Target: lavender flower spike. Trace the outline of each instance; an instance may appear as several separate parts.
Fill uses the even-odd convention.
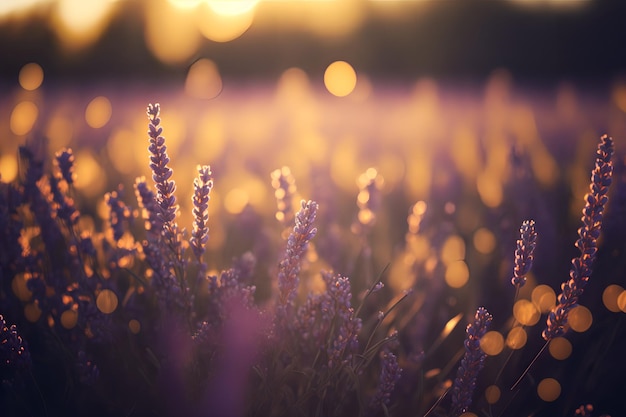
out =
[[[301,209],[296,215],[295,222],[295,226],[287,241],[287,246],[285,256],[279,265],[278,276],[278,280],[279,298],[278,302],[279,308],[284,310],[289,306],[293,305],[299,281],[299,274],[301,266],[301,259],[306,253],[309,241],[315,236],[317,229],[312,226],[317,213],[318,206],[315,201],[301,201]]]
[[[209,229],[207,224],[208,218],[208,203],[210,199],[210,192],[213,186],[213,180],[210,166],[207,165],[203,166],[198,166],[198,176],[194,181],[194,193],[192,197],[194,222],[190,240],[190,245],[195,256],[201,263],[201,258],[205,250],[205,245],[209,238]]]
[[[392,353],[384,350],[381,355],[382,359],[382,368],[376,392],[372,398],[369,406],[370,414],[376,414],[382,406],[386,406],[390,403],[391,396],[396,384],[400,379],[402,371],[398,363],[397,357]]]
[[[608,201],[608,189],[612,179],[613,165],[611,160],[614,150],[613,139],[607,135],[603,135],[597,150],[595,167],[592,171],[591,175],[590,192],[586,194],[585,199],[586,205],[582,211],[583,215],[581,219],[584,225],[578,229],[579,238],[576,243],[576,247],[580,250],[580,256],[573,259],[570,271],[570,279],[561,285],[562,292],[558,297],[557,304],[548,315],[545,329],[542,334],[543,338],[548,341],[565,333],[568,316],[570,311],[577,303],[591,274],[591,268],[597,252],[597,240],[600,234],[604,209]]]
[[[165,138],[161,136],[162,130],[160,126],[160,104],[149,104],[147,110],[147,114],[150,121],[149,126],[149,137],[150,167],[153,173],[152,177],[154,181],[157,190],[156,201],[161,210],[159,215],[162,219],[167,238],[174,242],[176,238],[177,227],[175,221],[178,208],[174,194],[176,187],[175,182],[170,179],[173,172],[167,165],[170,161],[165,143]]]
[[[535,224],[534,220],[525,220],[520,227],[520,239],[517,240],[517,246],[515,252],[515,264],[513,274],[511,281],[512,285],[520,288],[524,286],[526,282],[526,276],[531,269],[534,258],[534,252],[536,245],[537,234],[535,228]]]
[[[484,307],[480,307],[476,312],[473,323],[469,324],[466,329],[467,336],[464,343],[465,347],[465,353],[463,358],[457,371],[457,375],[452,388],[452,406],[450,416],[456,417],[466,412],[471,404],[472,400],[472,396],[476,386],[477,377],[483,367],[486,354],[480,349],[480,340],[488,330],[492,320],[492,316]]]
[[[60,151],[55,154],[56,161],[60,171],[62,178],[66,181],[69,186],[73,185],[76,175],[74,171],[74,162],[75,158],[73,154],[72,149],[67,148]]]

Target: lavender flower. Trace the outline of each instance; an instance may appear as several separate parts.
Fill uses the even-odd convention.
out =
[[[15,371],[20,369],[24,369],[30,366],[31,360],[29,352],[26,343],[18,333],[16,325],[8,326],[3,316],[0,313],[0,369],[5,368]]]
[[[570,271],[570,279],[561,285],[562,292],[558,297],[557,304],[548,315],[545,329],[542,334],[543,338],[548,341],[565,333],[568,316],[570,311],[577,303],[591,274],[591,268],[597,252],[597,240],[600,234],[604,209],[608,201],[608,189],[611,183],[613,168],[611,160],[614,149],[613,139],[607,135],[603,135],[597,149],[595,167],[592,171],[591,176],[590,191],[585,197],[586,205],[582,211],[583,215],[581,219],[584,225],[578,229],[579,238],[576,243],[576,247],[580,250],[581,255],[573,259]]]
[[[198,176],[194,181],[194,193],[192,197],[194,222],[193,223],[193,229],[191,234],[190,245],[194,254],[200,263],[205,249],[205,245],[209,238],[209,229],[207,225],[208,217],[208,203],[210,199],[210,192],[213,186],[213,181],[210,166],[207,165],[203,166],[198,166]]]
[[[358,335],[362,326],[361,320],[355,316],[354,310],[351,306],[351,299],[352,297],[349,278],[324,272],[322,276],[326,284],[326,290],[328,295],[327,299],[322,302],[321,307],[323,314],[327,316],[327,324],[334,323],[336,331],[335,334],[330,334],[331,341],[327,349],[328,361],[328,367],[331,368],[347,363],[352,359],[352,355],[358,348]]]
[[[278,303],[279,308],[285,314],[288,308],[293,306],[299,281],[299,274],[301,266],[301,260],[305,256],[309,241],[315,236],[317,229],[313,227],[313,223],[316,217],[318,206],[314,201],[303,201],[301,203],[301,209],[297,214],[295,220],[295,226],[287,241],[287,246],[284,258],[279,264],[278,279],[279,298]]]
[[[67,182],[68,186],[73,186],[75,178],[74,165],[75,156],[74,158],[72,149],[66,148],[56,153],[55,157],[57,165],[60,171],[62,178]]]
[[[143,210],[143,218],[146,220],[145,225],[145,229],[155,236],[160,236],[163,224],[158,214],[158,207],[155,198],[154,193],[148,188],[145,177],[136,178],[134,186],[137,199],[139,205]]]
[[[523,287],[526,282],[526,276],[532,267],[532,265],[534,258],[534,252],[536,245],[537,234],[535,230],[535,224],[534,220],[525,220],[520,227],[520,239],[517,240],[517,246],[515,252],[515,264],[513,274],[511,281],[513,285],[519,288]]]
[[[370,414],[375,414],[384,406],[388,406],[390,401],[391,395],[395,387],[401,376],[402,370],[398,363],[397,357],[392,353],[386,350],[381,353],[382,367],[376,391],[370,402],[369,407]]]
[[[123,191],[123,187],[121,184],[116,191],[105,194],[104,198],[106,203],[110,209],[109,221],[113,232],[114,241],[119,241],[122,237],[125,231],[124,222],[129,222],[132,218],[132,213],[129,207],[125,205],[121,198]]]
[[[452,406],[450,415],[455,417],[467,411],[472,402],[472,396],[476,386],[477,377],[483,367],[486,354],[480,349],[480,340],[488,330],[492,320],[492,316],[484,307],[480,307],[476,312],[473,322],[468,325],[466,329],[465,350],[464,356],[457,371],[457,375],[453,384],[452,391]]]
[[[176,220],[178,208],[174,194],[176,187],[175,183],[171,178],[173,172],[167,165],[170,161],[165,143],[165,138],[161,136],[162,130],[160,126],[160,105],[158,104],[149,104],[147,108],[147,114],[150,122],[148,131],[150,144],[148,149],[150,153],[150,166],[157,191],[156,198],[156,202],[160,209],[158,215],[163,223],[165,237],[170,245],[171,245],[179,252],[180,246]]]
[[[292,203],[296,190],[295,180],[288,166],[283,166],[282,168],[274,170],[271,174],[271,184],[275,191],[274,193],[277,201],[277,206],[276,219],[279,221],[286,227],[292,222],[294,215],[294,211]]]

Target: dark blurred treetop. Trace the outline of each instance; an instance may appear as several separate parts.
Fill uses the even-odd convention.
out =
[[[582,7],[567,8],[551,6],[524,7],[502,0],[432,0],[417,13],[408,13],[398,19],[382,18],[372,6],[365,6],[365,20],[355,31],[340,37],[322,39],[308,32],[294,28],[274,28],[253,24],[243,36],[228,43],[205,41],[196,57],[205,56],[215,61],[224,76],[247,78],[274,78],[288,67],[297,66],[312,73],[321,73],[331,60],[344,59],[374,77],[393,79],[413,79],[420,76],[429,76],[456,79],[482,79],[495,68],[507,68],[517,77],[533,80],[556,80],[566,78],[577,78],[593,81],[613,79],[626,74],[626,54],[622,53],[626,36],[626,1],[587,0]],[[76,54],[63,53],[51,30],[39,17],[26,22],[0,21],[0,79],[14,78],[21,66],[35,60],[45,68],[48,79],[103,78],[164,78],[184,73],[190,63],[174,66],[160,63],[145,46],[143,24],[137,4],[127,0],[97,43]],[[264,13],[264,4],[259,3],[257,14]]]

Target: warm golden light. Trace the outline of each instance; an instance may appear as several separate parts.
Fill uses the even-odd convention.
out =
[[[624,291],[624,289],[621,285],[613,284],[606,287],[603,293],[602,297],[603,303],[608,310],[614,312],[620,312],[621,310],[618,304],[618,298]]]
[[[199,47],[201,38],[196,25],[190,23],[197,19],[200,9],[181,9],[168,2],[164,2],[157,7],[146,6],[145,36],[146,45],[155,57],[165,63],[172,64],[179,64],[185,62],[196,53]]]
[[[96,301],[97,308],[104,314],[109,314],[113,313],[116,309],[118,305],[118,298],[116,294],[112,291],[108,289],[103,289],[98,295]]]
[[[9,154],[5,154],[0,156],[0,179],[4,182],[8,183],[13,181],[17,177],[18,171],[18,164],[15,155]]]
[[[44,75],[42,67],[36,63],[29,63],[22,67],[19,73],[19,83],[22,88],[26,90],[31,91],[35,90],[40,87],[43,81]]]
[[[85,150],[78,153],[75,158],[76,162],[75,166],[75,170],[77,178],[75,185],[76,188],[81,190],[86,195],[90,197],[101,196],[103,190],[105,185],[105,176],[102,168],[98,162],[90,151]]]
[[[238,214],[242,212],[249,202],[249,197],[248,193],[244,190],[240,188],[234,188],[228,192],[224,200],[224,207],[226,211],[232,214]]]
[[[537,388],[537,392],[539,396],[543,401],[550,402],[554,401],[560,396],[561,392],[561,386],[559,382],[555,379],[551,378],[545,378],[538,384]]]
[[[458,260],[453,262],[448,265],[446,269],[444,278],[447,284],[452,288],[460,288],[467,284],[469,277],[469,270],[466,263],[462,260]]]
[[[39,111],[37,106],[32,101],[22,101],[15,106],[11,114],[10,121],[10,130],[16,135],[21,136],[29,133],[37,120]]]
[[[618,296],[617,301],[618,306],[622,312],[626,312],[626,291],[624,291]]]
[[[541,313],[547,313],[555,306],[556,302],[556,295],[554,291],[550,286],[542,284],[543,285],[539,285],[533,289],[531,296],[532,303],[539,309]]]
[[[353,67],[348,63],[344,61],[335,61],[328,66],[324,74],[324,83],[328,91],[332,94],[338,97],[343,97],[349,95],[355,88],[357,81],[357,76]]]
[[[64,46],[72,50],[79,49],[92,44],[100,37],[106,26],[108,18],[113,7],[113,3],[109,0],[92,0],[88,1],[78,0],[57,0],[53,22],[56,31]]]
[[[441,249],[441,260],[444,264],[448,265],[454,262],[465,259],[465,243],[462,237],[458,235],[450,235],[446,240],[443,245]]]
[[[19,300],[24,301],[28,301],[32,298],[32,293],[28,287],[27,284],[28,279],[30,279],[30,274],[24,273],[16,274],[12,281],[12,290]]]
[[[36,322],[40,319],[42,312],[38,305],[39,304],[35,302],[33,303],[29,303],[25,305],[24,310],[24,314],[27,320],[32,323]]]
[[[217,67],[215,63],[208,59],[201,59],[192,64],[188,72],[185,84],[185,91],[189,96],[202,99],[211,99],[216,97],[222,92],[222,80]]]
[[[568,358],[571,354],[573,349],[571,342],[567,339],[563,337],[556,337],[550,341],[548,348],[550,355],[554,358],[558,360],[564,360]]]
[[[586,306],[579,305],[570,310],[568,318],[568,323],[572,330],[579,332],[584,332],[588,330],[591,326],[593,321],[592,313]]]
[[[520,349],[526,345],[527,341],[527,334],[523,327],[519,326],[512,328],[511,330],[507,335],[506,344],[510,349],[516,350]]]
[[[496,245],[496,240],[495,236],[492,232],[485,228],[480,228],[474,233],[473,238],[473,244],[477,251],[483,254],[490,254],[495,249]]]
[[[87,106],[85,112],[85,119],[88,125],[93,128],[100,128],[106,125],[110,120],[112,113],[112,106],[108,98],[102,96],[98,96],[91,100]]]
[[[128,324],[129,329],[133,334],[137,334],[139,333],[141,329],[141,325],[139,321],[135,319],[131,319]]]
[[[504,339],[501,333],[497,331],[488,331],[480,340],[480,346],[484,353],[488,355],[493,356],[497,355],[501,353],[504,347]]]
[[[60,318],[61,325],[65,328],[69,330],[76,326],[78,319],[78,312],[72,309],[68,309],[61,314],[61,320]]]
[[[205,0],[209,7],[218,14],[224,16],[229,16],[245,14],[250,12],[254,10],[259,1],[260,0]]]
[[[540,317],[540,313],[536,306],[531,302],[527,300],[523,299],[516,302],[513,308],[513,313],[516,320],[523,325],[528,326],[533,326],[539,321]]]
[[[246,10],[242,3],[251,3],[242,1],[241,8],[237,8],[237,1],[219,2],[222,3],[232,3],[231,6],[236,13],[220,13],[216,9],[221,10],[219,5],[210,3],[201,5],[195,13],[196,23],[198,29],[203,36],[208,39],[215,42],[228,42],[240,37],[249,29],[253,22],[254,18],[254,6]],[[222,9],[226,10],[229,6],[224,4]]]
[[[485,389],[485,397],[488,403],[490,404],[494,404],[498,402],[501,396],[501,391],[499,387],[495,385],[491,385]]]

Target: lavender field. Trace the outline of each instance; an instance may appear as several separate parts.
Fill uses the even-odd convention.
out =
[[[338,58],[322,72],[302,66],[288,66],[272,77],[230,76],[209,59],[200,58],[172,76],[120,77],[62,77],[33,60],[11,71],[8,65],[0,73],[0,408],[1,416],[372,416],[467,417],[532,416],[625,416],[626,282],[626,84],[622,81],[518,81],[514,70],[496,69],[479,78],[369,76]],[[177,50],[156,49],[151,52],[165,63]]]

